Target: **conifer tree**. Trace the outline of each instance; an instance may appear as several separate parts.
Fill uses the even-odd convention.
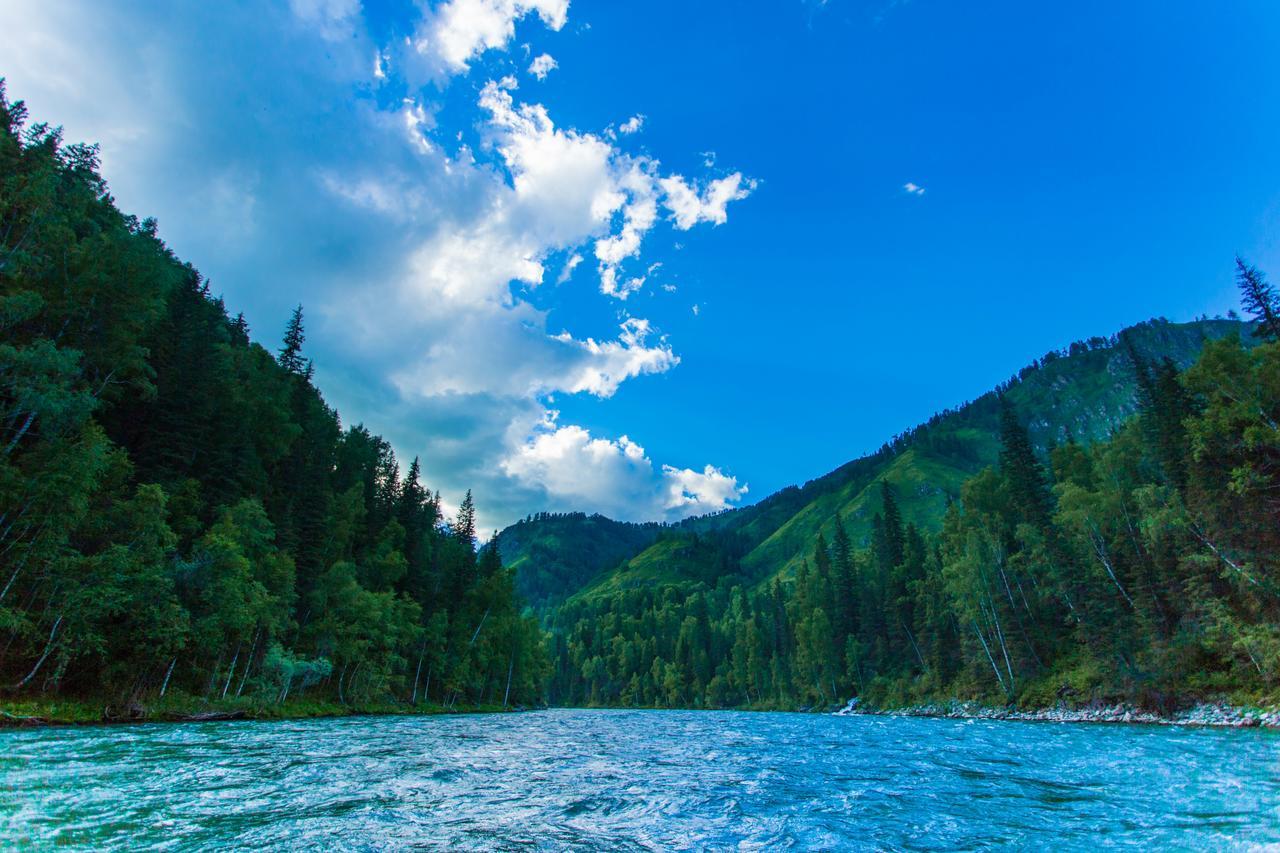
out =
[[[288,373],[301,376],[308,371],[308,362],[301,356],[302,346],[305,340],[305,333],[303,325],[303,308],[300,304],[294,309],[287,327],[282,347],[279,351],[278,362]]]
[[[887,480],[881,480],[882,515],[885,547],[884,564],[886,569],[899,565],[904,555],[905,533],[902,516],[891,487]]]
[[[1034,453],[1026,427],[1021,423],[1013,406],[1006,396],[1001,395],[1000,400],[1001,434],[1000,469],[1009,486],[1013,509],[1023,521],[1042,527],[1048,524],[1051,502],[1043,468]]]
[[[475,507],[471,491],[467,490],[466,494],[460,506],[453,528],[454,538],[467,549],[474,551],[476,539]]]
[[[1241,293],[1242,306],[1253,318],[1258,325],[1255,331],[1255,335],[1273,340],[1280,340],[1280,298],[1276,294],[1263,273],[1237,256],[1236,260],[1237,274],[1237,283]]]

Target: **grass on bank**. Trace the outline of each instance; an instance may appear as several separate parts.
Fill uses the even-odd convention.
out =
[[[374,702],[341,703],[333,701],[304,698],[288,700],[282,703],[267,702],[247,697],[212,700],[176,694],[165,699],[123,706],[97,700],[71,699],[42,699],[0,700],[0,727],[51,725],[74,725],[133,722],[197,722],[205,720],[240,719],[265,720],[324,718],[364,715],[429,715],[471,713],[496,713],[514,710],[497,705],[456,705],[449,707],[432,703]]]

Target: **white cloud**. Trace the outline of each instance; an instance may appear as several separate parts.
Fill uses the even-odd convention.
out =
[[[557,61],[549,54],[544,53],[533,59],[527,71],[540,81],[545,79],[550,72],[558,67]]]
[[[722,510],[747,493],[747,486],[739,486],[735,478],[708,464],[701,472],[664,465],[657,471],[644,449],[625,435],[615,440],[595,437],[578,425],[559,426],[553,411],[529,440],[518,447],[502,462],[504,472],[518,482],[538,484],[555,507],[595,506],[605,508],[606,514],[629,520],[664,518],[669,519]]]
[[[636,114],[619,126],[618,131],[624,135],[630,135],[639,131],[642,127],[647,117],[641,114]]]
[[[664,464],[662,471],[667,490],[665,508],[669,514],[686,515],[691,509],[700,514],[724,509],[744,496],[748,490],[747,485],[738,486],[736,478],[725,474],[714,466],[706,465],[701,473],[688,469],[679,469]]]
[[[673,293],[677,291],[677,286],[673,284],[668,283],[662,285],[662,289],[666,292]]]
[[[568,281],[577,267],[582,263],[583,257],[580,253],[574,252],[565,263],[560,274],[557,279],[557,284],[562,284]]]
[[[506,48],[515,35],[515,21],[535,12],[550,29],[558,31],[566,24],[569,0],[448,0],[429,15],[415,42],[418,53],[438,57],[450,73],[460,73],[468,70],[470,62],[485,50]]]
[[[681,176],[661,177],[657,160],[625,154],[600,136],[557,127],[542,104],[517,104],[509,89],[491,82],[481,91],[480,106],[489,112],[493,144],[511,176],[515,199],[510,211],[502,211],[523,234],[534,234],[546,251],[572,246],[593,235],[602,293],[623,300],[643,287],[645,276],[623,276],[621,266],[640,254],[643,239],[658,221],[659,198],[673,215],[677,229],[687,230],[702,221],[720,225],[727,220],[727,204],[745,198],[756,185],[738,173],[710,182],[700,191]],[[534,247],[524,247],[525,256],[533,258],[539,253]],[[619,212],[621,224],[615,231],[610,226]],[[541,281],[541,277],[520,279],[535,285]]]
[[[694,316],[699,316],[701,308],[699,304],[695,303],[691,306],[691,310]]]
[[[659,183],[665,193],[664,204],[672,214],[676,227],[681,230],[688,230],[700,222],[710,222],[716,225],[723,224],[727,219],[727,206],[729,202],[744,199],[756,188],[756,182],[742,177],[741,173],[736,173],[710,182],[700,191],[679,174],[660,179]]]
[[[906,193],[917,196],[921,196],[925,194],[926,191],[924,187],[918,185],[912,182],[908,182],[903,185],[903,189]]]

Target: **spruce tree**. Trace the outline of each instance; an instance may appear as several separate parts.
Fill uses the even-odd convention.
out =
[[[474,550],[476,534],[475,508],[471,491],[468,490],[460,507],[453,528],[453,533],[456,539],[466,548]]]
[[[1240,290],[1243,308],[1251,314],[1258,325],[1254,332],[1256,336],[1273,340],[1280,340],[1280,300],[1266,279],[1263,273],[1237,256],[1236,261],[1238,286]]]
[[[1003,394],[1000,398],[1001,412],[1001,448],[999,458],[1001,472],[1009,486],[1012,509],[1020,519],[1041,528],[1048,526],[1051,509],[1051,501],[1043,468],[1034,453],[1027,430],[1019,420],[1011,402]]]
[[[305,340],[305,334],[303,324],[303,309],[300,303],[293,311],[292,315],[287,327],[282,348],[279,351],[278,364],[291,374],[302,375],[307,371],[307,362],[301,356],[302,346]]]
[[[885,554],[885,568],[889,569],[900,564],[904,555],[905,535],[903,519],[890,485],[887,480],[881,480],[882,511]]]

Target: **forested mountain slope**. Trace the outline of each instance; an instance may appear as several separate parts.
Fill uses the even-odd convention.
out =
[[[1048,358],[993,395],[938,418],[873,455],[754,507],[663,531],[654,544],[547,613],[555,667],[549,696],[562,704],[774,708],[828,707],[853,695],[879,707],[958,699],[1033,707],[1124,700],[1164,712],[1196,702],[1274,703],[1280,693],[1280,391],[1280,300],[1259,271],[1238,261],[1240,288],[1253,323],[1144,324],[1123,336],[1119,349],[1106,341],[1076,346],[1074,355]],[[785,506],[790,515],[765,536],[759,523]]]
[[[508,566],[516,572],[517,589],[532,606],[540,607],[557,604],[589,582],[605,568],[616,566],[651,544],[666,527],[657,523],[639,524],[615,521],[598,514],[588,515],[581,513],[556,514],[544,513],[523,520],[504,529],[495,541]]]
[[[359,424],[344,428],[313,382],[299,307],[276,354],[252,340],[243,316],[232,317],[196,269],[174,257],[157,235],[156,223],[119,212],[99,175],[96,148],[63,144],[57,131],[39,123],[26,128],[23,104],[7,102],[0,80],[0,699],[79,700],[94,706],[138,709],[143,703],[234,699],[273,705],[298,694],[335,702],[442,704],[539,700],[545,668],[541,633],[513,591],[513,579],[492,547],[477,553],[470,495],[451,524],[441,517],[439,498],[420,483],[417,459],[403,472],[388,443]]]
[[[820,532],[830,541],[838,516],[855,546],[868,544],[882,481],[892,485],[904,520],[928,531],[939,528],[948,502],[958,496],[963,482],[998,458],[1000,426],[998,393],[1002,393],[1021,411],[1033,413],[1026,427],[1038,453],[1070,440],[1085,443],[1109,436],[1138,410],[1138,390],[1131,353],[1154,363],[1168,357],[1180,369],[1192,364],[1206,342],[1242,331],[1244,324],[1235,320],[1203,320],[1186,324],[1155,320],[1132,327],[1111,338],[1093,338],[1045,355],[999,388],[962,407],[942,413],[877,450],[799,487],[787,488],[750,506],[669,526],[637,525],[579,514],[533,517],[503,531],[499,539],[503,553],[516,571],[521,592],[538,605],[553,605],[581,589],[592,595],[635,585],[690,580],[714,585],[721,574],[753,584],[781,573],[792,574]]]

